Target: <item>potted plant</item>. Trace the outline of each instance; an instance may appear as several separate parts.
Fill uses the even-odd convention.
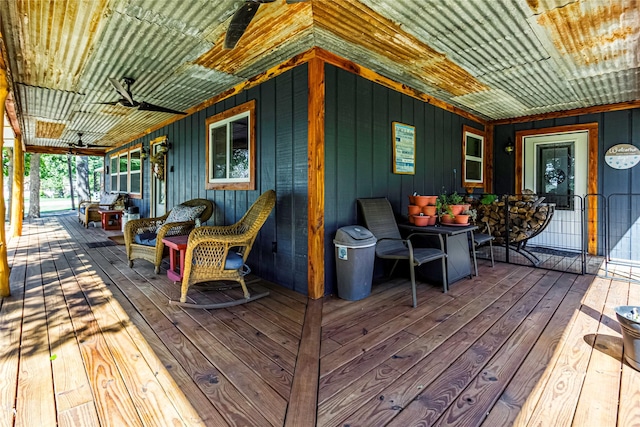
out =
[[[493,203],[493,202],[497,200],[497,195],[493,194],[484,194],[480,200],[480,203],[483,205],[489,205]]]
[[[449,196],[447,201],[454,215],[458,215],[466,208],[462,205],[463,199],[464,201],[463,197],[456,192],[454,192]]]
[[[443,212],[440,217],[440,222],[443,224],[450,224],[454,222],[455,215],[453,213],[451,209],[451,206],[447,205],[444,205],[442,211],[443,209]]]

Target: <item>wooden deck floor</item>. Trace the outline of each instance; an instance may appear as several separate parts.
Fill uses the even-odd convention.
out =
[[[447,295],[437,286],[418,285],[419,308],[412,309],[408,280],[397,278],[374,285],[371,297],[354,303],[331,297],[308,303],[304,297],[254,277],[250,288],[271,290],[270,296],[242,306],[213,311],[185,309],[167,304],[169,298],[178,298],[179,288],[143,260],[128,268],[123,246],[108,246],[104,230],[80,227],[73,216],[66,215],[25,222],[24,236],[9,243],[12,297],[2,300],[0,311],[0,426],[100,425],[313,426],[407,426],[411,425],[504,426],[623,426],[640,425],[640,374],[622,361],[622,342],[613,307],[640,302],[640,286],[631,279],[640,277],[631,268],[619,274],[629,280],[613,280],[497,263],[495,268],[480,260],[480,277],[455,283]],[[221,301],[229,296],[196,290],[189,294],[198,301]]]

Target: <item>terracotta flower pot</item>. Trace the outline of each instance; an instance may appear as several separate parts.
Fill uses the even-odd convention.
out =
[[[408,196],[409,200],[409,204],[411,205],[415,205],[415,196],[411,195]]]
[[[422,212],[424,215],[435,216],[436,214],[436,206],[428,205],[423,207],[422,208]]]
[[[418,206],[423,207],[427,205],[429,200],[429,196],[415,196],[415,204]]]
[[[413,216],[414,220],[414,224],[417,226],[427,226],[429,221],[429,218],[431,217],[424,215],[415,215]]]
[[[454,220],[455,223],[458,224],[468,224],[469,219],[469,215],[457,214],[459,215],[455,215]]]
[[[437,197],[438,196],[425,196],[429,198],[427,204],[435,206],[436,205]]]
[[[443,224],[450,224],[454,222],[454,218],[450,215],[448,214],[446,214],[441,216],[440,221]]]
[[[413,215],[417,215],[421,213],[422,208],[416,205],[409,205],[408,208],[408,214],[409,216]]]
[[[449,205],[449,209],[450,208],[453,215],[457,215],[462,213],[464,205]]]
[[[428,226],[432,226],[436,224],[436,218],[438,218],[434,215],[435,216],[429,216]]]

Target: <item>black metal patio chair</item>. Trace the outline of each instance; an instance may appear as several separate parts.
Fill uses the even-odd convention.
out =
[[[366,226],[377,239],[376,250],[376,256],[382,259],[388,259],[395,260],[390,275],[392,275],[399,260],[407,260],[409,264],[412,291],[413,307],[417,307],[416,285],[414,268],[423,264],[439,260],[442,264],[442,272],[443,290],[446,294],[448,290],[446,267],[446,256],[442,236],[436,235],[439,240],[440,248],[418,247],[412,247],[411,237],[418,236],[424,233],[414,233],[403,239],[399,231],[391,205],[386,198],[373,198],[369,199],[358,199],[357,201]],[[428,235],[433,238],[433,234]]]

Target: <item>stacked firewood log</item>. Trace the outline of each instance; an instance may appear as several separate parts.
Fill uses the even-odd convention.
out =
[[[500,244],[504,244],[507,236],[507,226],[505,204],[508,204],[509,218],[509,243],[514,244],[524,241],[541,232],[553,215],[554,209],[553,205],[542,203],[545,197],[539,197],[530,190],[524,190],[522,195],[513,196],[509,196],[505,199],[499,200],[487,205],[479,204],[477,207],[479,224],[488,223],[490,227],[492,235],[496,238],[496,243]]]

